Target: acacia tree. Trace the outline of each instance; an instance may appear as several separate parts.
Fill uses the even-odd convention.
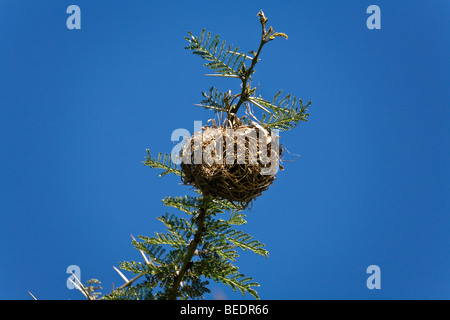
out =
[[[203,99],[199,105],[216,113],[216,117],[196,135],[201,139],[186,138],[185,147],[179,151],[179,159],[189,160],[178,163],[168,154],[159,153],[157,157],[152,157],[148,149],[144,166],[163,170],[159,177],[169,175],[180,176],[184,184],[194,186],[195,194],[162,199],[163,205],[178,209],[184,215],[166,214],[156,218],[164,224],[167,230],[150,237],[140,235],[137,240],[133,238],[132,244],[142,255],[143,261],[126,261],[120,263],[120,269],[133,273],[133,278],[129,279],[118,269],[114,268],[124,278],[125,283],[108,294],[102,296],[94,291],[100,288],[95,278],[84,285],[75,278],[76,287],[89,299],[202,299],[208,291],[209,280],[223,283],[244,294],[248,293],[259,300],[255,287],[260,285],[251,278],[241,273],[236,263],[240,250],[253,252],[268,258],[268,252],[262,243],[237,227],[247,224],[245,210],[260,194],[270,186],[275,178],[276,170],[266,174],[260,173],[268,164],[261,161],[255,163],[239,162],[235,154],[228,163],[206,163],[193,161],[195,150],[204,151],[210,145],[217,146],[218,138],[228,139],[227,143],[233,146],[231,151],[239,149],[238,137],[229,135],[229,129],[257,130],[257,137],[263,137],[270,150],[262,149],[261,139],[256,144],[256,149],[250,149],[251,139],[243,140],[244,160],[249,160],[252,151],[260,155],[264,152],[277,159],[277,167],[281,160],[282,148],[275,144],[278,130],[289,131],[308,118],[307,108],[310,104],[303,105],[302,101],[288,94],[283,97],[280,90],[270,101],[256,95],[256,88],[252,86],[252,78],[262,50],[266,44],[278,37],[287,39],[287,35],[266,26],[268,20],[261,10],[258,14],[261,25],[260,44],[256,51],[251,51],[247,54],[240,52],[238,47],[228,46],[216,36],[203,30],[198,37],[188,32],[186,49],[206,60],[205,66],[213,71],[210,75],[237,79],[241,81],[240,90],[234,94],[230,91],[222,92],[213,87],[203,93]],[[229,159],[230,149],[214,149],[213,155],[222,150],[221,159]],[[206,134],[207,129],[214,129],[220,134],[210,135]],[[240,118],[238,112],[244,113]]]

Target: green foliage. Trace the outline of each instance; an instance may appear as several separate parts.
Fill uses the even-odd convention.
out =
[[[245,123],[252,119],[255,120],[267,129],[277,129],[287,131],[292,129],[297,126],[300,122],[308,120],[309,114],[307,108],[311,105],[311,100],[304,106],[302,100],[295,97],[290,94],[285,95],[283,98],[280,98],[282,91],[280,90],[274,97],[271,102],[264,99],[260,96],[253,94],[247,97],[245,104],[247,113],[247,117],[242,118]],[[239,95],[231,95],[231,92],[224,93],[213,87],[211,87],[208,92],[201,92],[204,98],[201,103],[195,105],[218,112],[229,112],[237,103],[233,103]],[[250,104],[262,110],[262,114],[258,119],[251,110]],[[253,93],[257,90],[251,90],[250,93]]]
[[[256,106],[265,111],[262,115],[260,122],[263,126],[269,129],[278,129],[286,131],[290,130],[296,126],[302,121],[307,121],[309,114],[307,109],[311,103],[311,100],[304,107],[302,100],[298,99],[290,94],[287,94],[284,98],[279,100],[279,98],[282,92],[280,90],[273,98],[272,103],[260,97],[249,97],[249,101]]]
[[[119,265],[122,270],[132,273],[134,277],[129,280],[121,271],[115,268],[126,283],[100,298],[109,300],[120,299],[148,299],[152,300],[165,299],[203,299],[207,292],[211,280],[229,286],[235,291],[239,290],[243,295],[248,294],[259,300],[258,292],[254,289],[260,285],[250,277],[243,274],[235,264],[241,251],[250,251],[264,257],[269,255],[264,244],[239,228],[247,224],[244,206],[225,200],[206,197],[196,190],[197,195],[171,196],[162,199],[163,204],[169,208],[179,210],[183,216],[168,212],[157,218],[165,227],[165,232],[155,232],[153,236],[139,236],[137,240],[133,238],[132,244],[141,255],[144,261],[123,261]],[[211,87],[208,92],[203,92],[203,99],[198,106],[221,113],[225,113],[228,121],[236,121],[236,114],[242,105],[246,108],[246,117],[241,118],[243,122],[254,120],[267,129],[290,130],[303,121],[307,121],[310,102],[303,106],[303,101],[288,94],[282,99],[280,90],[270,102],[256,95],[256,89],[251,86],[251,77],[263,46],[278,37],[288,39],[286,34],[274,31],[272,27],[266,28],[267,19],[262,11],[258,15],[262,28],[261,42],[257,52],[251,51],[248,56],[238,51],[239,47],[229,46],[217,36],[213,36],[203,29],[199,38],[188,32],[189,36],[185,38],[189,44],[186,48],[207,61],[204,65],[213,71],[215,76],[237,78],[242,81],[240,93],[234,94],[229,91],[225,93]],[[157,157],[152,157],[148,149],[147,156],[143,164],[148,167],[163,170],[159,177],[172,173],[181,177],[182,172],[171,160],[170,155],[159,153]],[[95,282],[91,282],[87,286],[77,285],[87,298],[97,298]],[[262,112],[259,118],[255,116],[251,106],[259,108]]]
[[[173,291],[174,279],[180,272],[194,240],[198,235],[200,214],[202,208],[207,208],[207,213],[204,217],[202,238],[198,245],[193,252],[192,258],[176,293],[175,297],[179,299],[203,299],[205,294],[209,292],[208,286],[211,280],[229,286],[235,291],[239,290],[243,295],[247,293],[258,299],[259,297],[255,288],[260,285],[250,277],[246,276],[240,272],[238,267],[233,264],[239,256],[239,250],[253,252],[264,257],[268,257],[268,251],[264,249],[264,245],[250,235],[236,228],[246,224],[244,209],[241,205],[224,200],[206,198],[200,194],[196,196],[189,195],[174,197],[166,197],[162,201],[165,206],[177,209],[186,216],[179,216],[173,213],[167,213],[157,218],[166,228],[166,232],[157,232],[152,236],[139,236],[137,240],[133,240],[132,244],[142,255],[145,261],[124,261],[119,264],[120,268],[135,275],[133,279],[126,282],[123,286],[100,298],[109,300],[124,299],[147,299],[151,300],[168,299]],[[148,156],[144,164],[153,168],[162,169],[164,174],[172,173],[179,174],[179,169],[170,162],[167,155],[160,154],[153,159],[148,151]]]
[[[311,100],[304,106],[302,101],[289,94],[278,101],[281,91],[276,94],[271,103],[260,96],[256,96],[256,88],[252,88],[251,83],[251,77],[254,72],[254,67],[258,61],[259,55],[262,48],[266,43],[273,40],[278,37],[287,39],[287,35],[281,32],[277,32],[271,27],[266,31],[267,19],[261,11],[258,15],[260,19],[263,29],[261,43],[257,52],[252,51],[248,53],[254,57],[238,52],[239,47],[234,48],[230,46],[225,51],[225,41],[221,42],[218,35],[211,37],[210,32],[206,33],[203,29],[200,37],[194,37],[190,31],[189,36],[185,38],[190,44],[185,48],[193,51],[193,53],[210,62],[203,64],[208,67],[216,73],[215,75],[236,78],[242,80],[241,92],[233,95],[230,91],[226,92],[220,92],[217,88],[211,87],[208,92],[202,92],[204,99],[197,105],[217,112],[224,112],[228,114],[236,114],[242,104],[246,106],[247,122],[250,117],[255,120],[267,129],[278,129],[286,131],[290,130],[303,121],[307,121],[309,114],[306,109],[311,105]],[[251,110],[250,104],[262,110],[262,114],[258,119]],[[250,66],[246,66],[245,61],[251,61]]]
[[[229,110],[229,100],[230,96],[225,93],[219,92],[217,88],[216,90],[214,87],[210,87],[209,92],[202,92],[202,94],[204,98],[201,102],[201,104],[195,104],[198,106],[213,110],[217,112],[228,112]]]
[[[263,244],[241,230],[236,230],[234,226],[240,226],[246,223],[245,216],[239,207],[222,200],[213,200],[211,204],[209,214],[205,217],[203,239],[196,249],[190,266],[182,282],[177,297],[181,299],[202,299],[204,294],[208,292],[209,279],[228,285],[235,290],[239,289],[242,294],[248,293],[258,299],[257,291],[253,289],[259,285],[253,279],[240,273],[238,268],[232,264],[239,256],[238,249],[249,250],[263,256],[269,256]],[[145,277],[145,295],[147,299],[166,299],[170,291],[174,275],[180,270],[180,266],[187,253],[189,244],[195,236],[197,221],[193,210],[205,201],[204,197],[200,195],[196,197],[169,197],[164,199],[163,203],[168,206],[174,207],[187,214],[188,219],[167,213],[157,219],[167,227],[167,232],[157,233],[151,237],[139,236],[139,241],[132,241],[133,246],[144,254],[148,263],[132,261],[126,261],[119,264],[122,269]],[[114,297],[126,296],[130,294],[129,288],[125,288],[118,292],[114,292]],[[231,212],[228,219],[222,219],[226,209]],[[136,294],[142,296],[142,292],[132,292]]]
[[[86,289],[86,294],[94,300],[97,299],[102,293],[96,290],[99,290],[103,288],[100,286],[101,282],[97,279],[91,279],[87,281],[87,286],[84,287],[85,291]]]
[[[222,76],[236,77],[238,78],[244,75],[245,70],[245,66],[244,62],[247,57],[244,53],[238,53],[239,47],[233,47],[233,45],[227,46],[225,41],[220,41],[219,35],[212,37],[210,32],[206,32],[204,28],[201,33],[200,37],[193,36],[191,32],[188,30],[189,37],[184,38],[190,43],[186,48],[207,61],[204,65],[216,73]]]
[[[152,168],[162,169],[166,170],[160,174],[160,178],[161,177],[170,173],[173,173],[177,175],[181,176],[181,170],[177,169],[176,164],[172,163],[171,158],[169,154],[165,154],[159,153],[157,158],[152,158],[149,150],[147,148],[147,157],[145,161],[144,160],[144,165],[148,166]]]
[[[233,274],[233,275],[229,277],[219,276],[218,279],[223,283],[230,286],[233,290],[239,289],[240,291],[243,295],[247,292],[257,299],[259,299],[259,297],[257,293],[253,288],[254,287],[259,286],[259,284],[253,281],[253,279],[242,274]]]

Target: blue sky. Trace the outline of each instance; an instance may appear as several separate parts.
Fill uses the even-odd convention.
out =
[[[270,99],[280,88],[306,101],[312,100],[310,121],[289,132],[281,134],[281,141],[291,153],[302,155],[295,162],[286,162],[274,185],[254,203],[244,230],[266,244],[271,256],[267,259],[244,251],[238,262],[241,271],[262,284],[258,291],[262,299],[450,299],[450,124],[450,3],[446,1],[182,1],[62,1],[0,0],[0,299],[30,299],[28,289],[39,299],[80,299],[82,294],[66,287],[68,265],[80,266],[82,282],[94,277],[102,281],[104,294],[110,292],[111,284],[119,285],[123,282],[113,269],[121,261],[142,258],[131,246],[131,235],[149,235],[165,229],[155,218],[170,210],[162,205],[161,198],[191,193],[175,176],[158,177],[158,172],[142,165],[147,147],[154,153],[172,151],[170,136],[175,128],[193,129],[194,120],[207,121],[213,114],[192,105],[201,101],[201,93],[213,85],[236,93],[240,84],[232,80],[207,77],[201,59],[184,50],[187,29],[198,35],[203,27],[247,51],[258,49],[260,29],[256,14],[262,9],[276,30],[287,33],[290,39],[273,41],[264,47],[254,78],[262,96]],[[81,7],[81,30],[66,29],[67,8],[71,3]],[[373,3],[381,8],[381,30],[368,30],[366,8]],[[381,290],[366,288],[368,265],[379,265],[381,272]],[[212,283],[210,299],[218,296],[241,300],[241,295],[220,284]]]

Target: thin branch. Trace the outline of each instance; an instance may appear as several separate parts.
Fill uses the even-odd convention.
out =
[[[248,81],[253,72],[253,70],[258,60],[259,55],[263,47],[268,41],[265,36],[266,32],[265,23],[266,25],[267,20],[261,10],[260,15],[259,13],[262,28],[262,32],[261,41],[257,52],[252,60],[251,66],[247,69],[245,74],[242,78],[242,90],[240,95],[240,99],[236,105],[230,110],[229,115],[236,114],[242,104],[248,99],[249,95],[247,84]]]
[[[140,274],[138,275],[127,282],[121,286],[116,289],[116,290],[120,290],[125,288],[127,287],[137,280],[142,276],[144,275],[142,274]]]
[[[272,40],[276,37],[283,37],[287,39],[287,35],[283,33],[275,32],[271,26],[266,32],[266,24],[268,20],[265,16],[262,10],[258,14],[262,28],[261,42],[258,49],[255,55],[249,68],[245,72],[245,74],[241,77],[242,83],[242,89],[238,103],[229,111],[228,116],[229,120],[233,119],[233,115],[237,113],[242,104],[248,101],[253,92],[251,88],[247,84],[248,80],[251,79],[251,75],[253,74],[253,70],[258,60],[261,51],[264,45],[268,42]],[[261,107],[260,105],[257,106]]]
[[[170,291],[168,295],[168,300],[174,300],[178,297],[179,289],[180,285],[186,273],[192,265],[191,260],[197,250],[197,248],[201,241],[204,230],[204,224],[207,212],[208,198],[204,198],[204,203],[202,208],[200,208],[198,217],[197,218],[197,230],[195,235],[192,241],[190,242],[188,250],[182,266],[178,273],[175,277],[174,282]]]
[[[236,114],[243,102],[244,103],[248,98],[249,94],[248,90],[247,85],[248,80],[253,72],[254,67],[256,64],[258,60],[259,55],[262,49],[262,48],[266,42],[263,37],[257,52],[255,56],[252,60],[252,62],[251,66],[247,70],[244,77],[242,79],[242,89],[238,103],[230,110],[229,114]]]
[[[138,275],[128,281],[121,286],[117,288],[116,289],[112,288],[112,292],[111,293],[104,296],[99,299],[102,300],[112,295],[114,291],[119,291],[131,285],[132,284],[142,276],[144,275],[142,274],[138,274]]]

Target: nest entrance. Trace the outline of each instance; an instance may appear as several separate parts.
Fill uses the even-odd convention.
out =
[[[224,125],[214,126],[204,125],[200,131],[194,133],[184,146],[180,152],[182,175],[182,180],[184,184],[193,186],[200,190],[205,196],[210,196],[240,204],[246,207],[257,197],[271,185],[275,179],[275,175],[278,170],[282,150],[278,142],[279,136],[272,133],[257,124],[241,124],[230,126]]]

